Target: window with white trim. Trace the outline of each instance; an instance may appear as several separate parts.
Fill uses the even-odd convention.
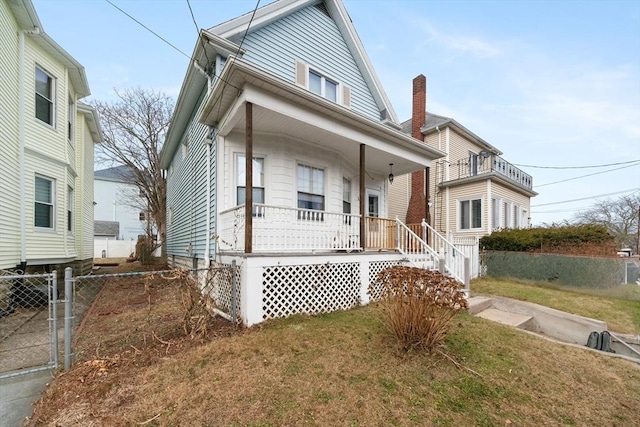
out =
[[[500,199],[494,198],[492,200],[492,229],[496,229],[500,228],[500,212],[501,204]]]
[[[41,68],[36,66],[35,73],[35,115],[37,119],[51,126],[54,126],[55,106],[54,102],[55,96],[55,79],[49,74]]]
[[[297,165],[297,202],[298,208],[324,211],[325,207],[324,170],[322,169],[300,164]]]
[[[481,199],[473,199],[469,200],[463,200],[459,202],[459,224],[460,230],[465,230],[480,229],[482,226],[482,203]]]
[[[343,213],[346,214],[351,214],[351,180],[347,179],[348,178],[343,177]]]
[[[69,187],[68,186],[67,199],[67,231],[70,233],[74,232],[73,231],[73,214],[74,196],[74,192],[73,188]]]
[[[74,123],[75,105],[74,101],[71,95],[69,95],[68,106],[68,140],[71,145],[75,144],[74,143],[73,133],[74,129]]]
[[[264,158],[257,157],[253,157],[252,162],[252,171],[253,203],[265,204],[264,162]],[[236,197],[237,205],[245,204],[246,198],[246,156],[242,154],[237,155],[236,170]]]
[[[521,226],[521,222],[520,224],[521,218],[520,206],[514,204],[513,209],[514,228],[520,228]]]
[[[55,185],[55,180],[41,176],[35,176],[34,193],[34,223],[35,227],[43,229],[54,229]]]
[[[504,220],[503,227],[506,228],[511,228],[511,203],[505,201],[504,206]]]
[[[334,102],[338,102],[338,83],[313,70],[310,69],[308,73],[308,86],[309,90],[325,98]]]

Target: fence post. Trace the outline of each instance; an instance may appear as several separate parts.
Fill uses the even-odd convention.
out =
[[[51,307],[53,343],[53,360],[54,368],[57,368],[59,363],[59,348],[58,325],[58,290],[57,271],[53,269],[52,273],[52,285],[50,301]]]
[[[443,257],[439,257],[438,260],[438,270],[441,274],[445,275],[446,273],[446,269],[445,258]]]
[[[72,268],[68,267],[65,270],[65,303],[64,344],[64,369],[69,370],[71,366],[71,352],[72,330],[72,314],[73,292]]]
[[[232,322],[236,327],[237,323],[237,279],[236,270],[237,266],[236,263],[236,259],[232,260],[231,276],[231,318]]]
[[[470,286],[470,259],[468,256],[464,256],[464,278],[465,292],[468,298],[470,295],[469,296]]]

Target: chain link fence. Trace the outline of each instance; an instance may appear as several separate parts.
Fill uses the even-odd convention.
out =
[[[127,352],[139,352],[141,348],[148,348],[151,342],[169,345],[172,341],[184,336],[203,337],[207,334],[213,317],[217,314],[234,323],[238,322],[238,299],[237,268],[231,265],[214,267],[206,270],[170,270],[79,276],[72,278],[73,288],[73,330],[70,342],[69,357],[65,357],[65,369],[73,360],[82,361],[98,359],[108,354],[123,354]]]
[[[0,271],[0,379],[34,371],[54,367],[57,363],[57,354],[56,349],[59,330],[57,320],[59,314],[57,284],[55,272],[48,274],[18,274],[21,272]]]
[[[64,360],[64,368],[68,370],[74,360],[82,361],[99,358],[105,354],[118,354],[144,347],[153,342],[166,344],[179,337],[205,337],[210,331],[212,320],[217,314],[235,324],[239,323],[239,269],[234,265],[218,265],[206,270],[169,270],[78,276],[73,277],[71,269],[67,269],[58,289],[56,273],[32,275],[19,274],[0,270],[0,379],[28,373],[37,370],[57,368],[60,360]]]

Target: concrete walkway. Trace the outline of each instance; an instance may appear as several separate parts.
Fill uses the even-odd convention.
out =
[[[17,427],[22,426],[26,417],[31,417],[33,413],[33,403],[40,398],[47,384],[51,382],[53,377],[49,369],[45,370],[0,380],[0,424],[3,427]]]

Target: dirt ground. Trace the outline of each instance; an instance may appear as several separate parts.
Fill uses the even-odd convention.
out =
[[[207,318],[206,333],[188,334],[185,330],[185,285],[184,277],[177,278],[158,275],[148,279],[130,277],[123,279],[108,279],[102,286],[96,298],[88,309],[75,334],[75,364],[69,372],[60,371],[35,407],[34,417],[25,425],[84,425],[80,414],[64,409],[72,406],[96,414],[109,406],[101,404],[106,392],[138,374],[142,370],[179,353],[202,345],[218,338],[241,333],[240,329],[234,327],[226,320],[220,317]],[[109,273],[165,269],[162,265],[145,267],[136,262],[124,264]]]

